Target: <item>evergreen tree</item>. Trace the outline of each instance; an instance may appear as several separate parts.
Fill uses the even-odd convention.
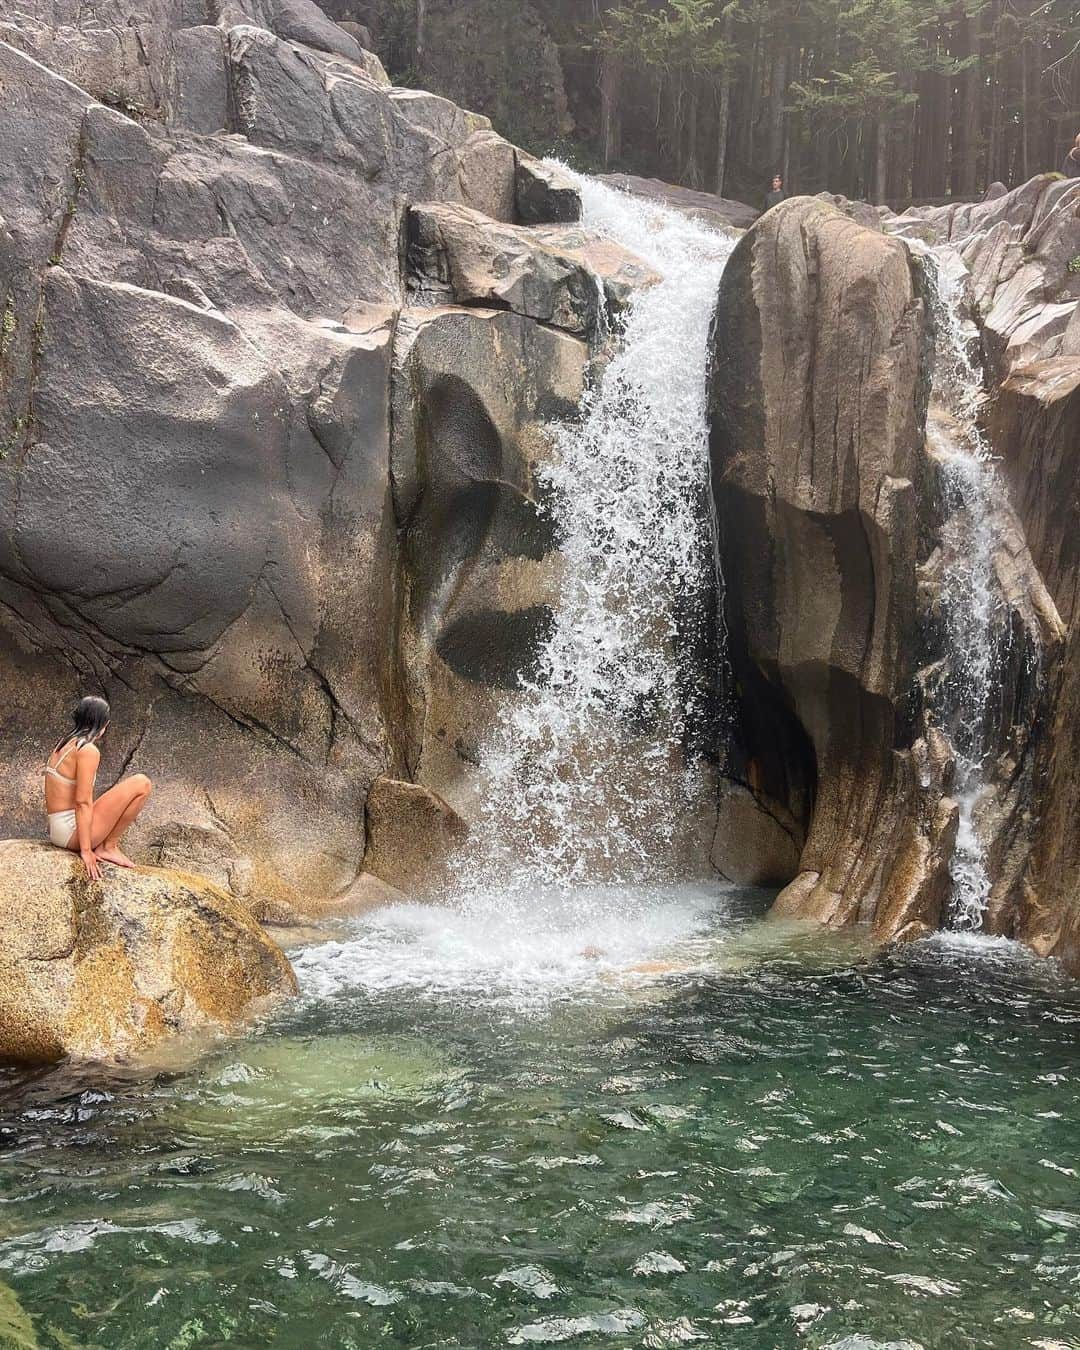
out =
[[[588,168],[618,168],[757,200],[777,170],[795,191],[829,190],[895,204],[955,194],[971,197],[998,179],[1012,186],[1038,171],[1057,169],[1080,126],[1080,0],[498,0],[506,14],[539,19],[556,44],[575,134],[559,148]],[[394,77],[422,84],[438,73],[425,56],[425,35],[441,14],[443,35],[477,0],[328,0],[333,13],[371,24]]]

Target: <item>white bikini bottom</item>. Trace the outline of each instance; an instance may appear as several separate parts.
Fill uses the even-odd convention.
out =
[[[48,813],[47,818],[49,839],[56,847],[67,848],[76,832],[76,814],[74,809]]]

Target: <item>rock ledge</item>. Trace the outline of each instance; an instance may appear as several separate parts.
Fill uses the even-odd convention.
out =
[[[141,1052],[169,1035],[235,1025],[270,999],[297,992],[296,981],[287,959],[237,900],[200,877],[163,869],[109,870],[101,883],[87,881],[78,858],[40,842],[0,840],[0,1059],[47,1063],[68,1056],[84,1059],[111,1059]]]

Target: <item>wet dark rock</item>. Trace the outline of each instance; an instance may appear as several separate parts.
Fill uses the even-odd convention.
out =
[[[519,152],[517,156],[515,187],[516,210],[519,219],[525,224],[571,223],[581,219],[581,201],[577,188],[572,179],[558,169]]]

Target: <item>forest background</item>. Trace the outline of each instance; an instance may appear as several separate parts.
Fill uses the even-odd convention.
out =
[[[994,180],[1013,186],[1038,172],[1058,169],[1080,126],[1080,4],[1065,0],[825,0],[328,0],[323,6],[333,17],[365,24],[394,81],[432,89],[492,117],[501,132],[538,153],[558,152],[580,168],[651,176],[759,204],[773,172],[782,173],[788,192],[830,191],[900,207],[910,202],[977,196]]]

